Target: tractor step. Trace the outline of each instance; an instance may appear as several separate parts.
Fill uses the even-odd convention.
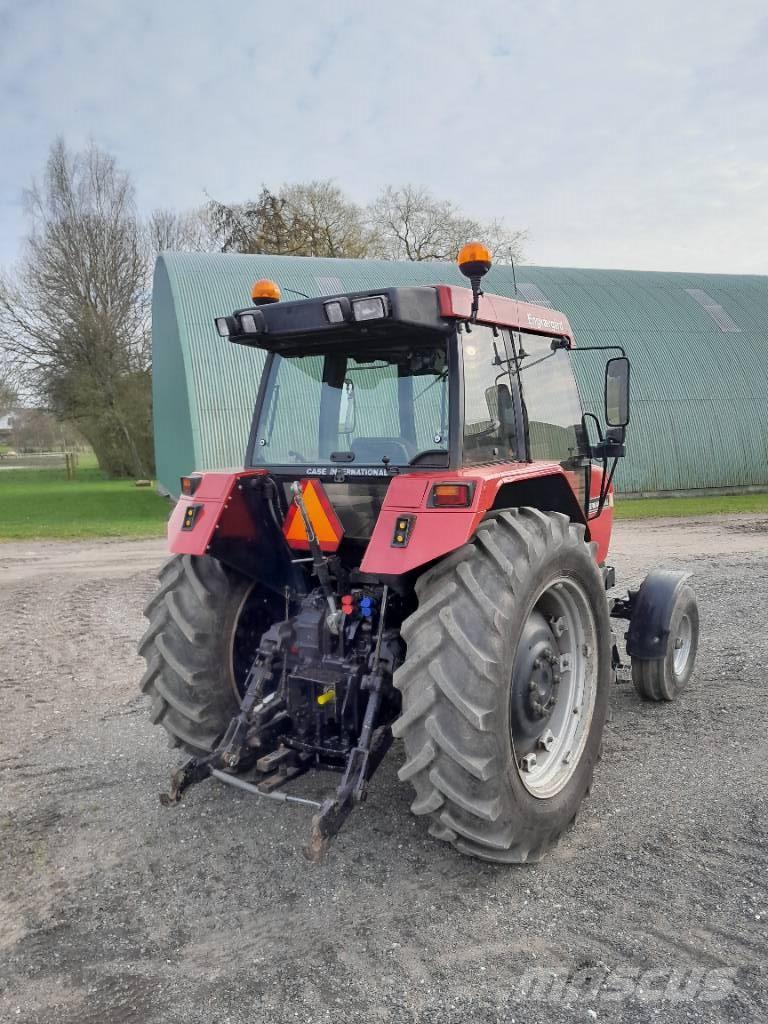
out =
[[[270,793],[280,788],[290,781],[308,772],[309,766],[305,765],[294,765],[273,773],[257,783],[260,792],[266,793]]]
[[[259,772],[265,775],[287,767],[295,767],[298,763],[299,757],[296,751],[281,745],[280,747],[270,753],[259,758],[256,762],[256,767]]]

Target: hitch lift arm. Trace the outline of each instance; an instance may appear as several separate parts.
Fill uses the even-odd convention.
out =
[[[274,674],[293,635],[291,623],[287,620],[275,624],[264,636],[247,677],[247,687],[238,715],[234,716],[218,748],[207,757],[190,759],[172,774],[170,792],[159,795],[164,807],[178,803],[186,789],[210,777],[259,797],[316,808],[309,841],[303,850],[307,860],[320,862],[327,851],[330,840],[336,835],[356,805],[366,799],[368,782],[392,743],[392,734],[389,725],[375,727],[382,701],[384,679],[381,662],[382,641],[388,594],[386,585],[383,590],[376,640],[369,673],[362,678],[361,687],[369,693],[358,742],[349,753],[342,780],[333,796],[321,802],[276,791],[288,781],[309,770],[312,760],[311,755],[283,745],[256,760],[256,769],[266,776],[257,785],[233,774],[252,754],[254,745],[259,745],[259,734],[284,720],[287,714],[281,685],[274,693],[263,696],[263,687]]]

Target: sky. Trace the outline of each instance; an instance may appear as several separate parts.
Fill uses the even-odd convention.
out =
[[[255,0],[0,0],[0,270],[18,259],[25,230],[21,193],[42,170],[51,141],[60,134],[73,149],[93,142],[114,154],[135,183],[139,210],[197,207],[208,193],[226,202],[254,196],[263,184],[331,178],[354,200],[367,203],[385,184],[422,184],[478,219],[497,217],[528,233],[527,261],[543,265],[768,274],[768,12],[764,0],[536,0],[476,0],[470,3],[426,0],[289,0],[280,4]]]

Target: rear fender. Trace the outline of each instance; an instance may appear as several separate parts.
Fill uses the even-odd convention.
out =
[[[491,511],[527,505],[553,511],[562,511],[575,521],[585,522],[584,513],[567,475],[558,463],[525,463],[513,468],[484,466],[434,476],[402,474],[392,479],[361,565],[362,572],[383,576],[399,576],[424,567],[471,541],[481,521]],[[428,505],[433,483],[470,483],[474,486],[471,504],[467,509],[434,509]],[[393,543],[398,520],[406,516],[410,522],[407,546],[399,547]]]
[[[200,482],[192,496],[181,495],[169,519],[167,530],[169,550],[175,554],[202,555],[208,553],[215,534],[222,532],[245,539],[253,534],[253,523],[242,496],[241,482],[260,473],[244,471],[239,473],[209,472],[200,475]]]
[[[301,586],[281,531],[269,513],[269,503],[265,500],[263,487],[270,485],[264,470],[244,471],[231,473],[204,473],[193,496],[180,498],[168,522],[168,541],[170,551],[175,554],[204,555],[209,554],[230,567],[278,591],[286,585]]]
[[[585,522],[584,510],[577,497],[564,474],[553,474],[543,477],[534,477],[505,484],[500,487],[493,502],[492,510],[525,507],[534,507],[544,511],[555,511],[568,515],[573,522]]]

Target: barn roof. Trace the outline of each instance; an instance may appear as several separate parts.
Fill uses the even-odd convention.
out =
[[[628,454],[617,474],[617,487],[625,491],[667,491],[768,486],[768,277],[557,268],[522,265],[516,269],[519,298],[566,313],[579,345],[622,344],[633,361],[632,421],[628,436]],[[454,264],[342,260],[259,255],[163,253],[156,262],[153,298],[153,389],[158,482],[171,493],[177,493],[179,476],[192,470],[241,465],[264,353],[228,343],[217,335],[212,319],[248,304],[251,282],[264,276],[278,281],[286,299],[409,284],[466,283]],[[573,361],[586,407],[599,411],[602,407],[602,359],[584,354]],[[516,293],[511,267],[496,264],[484,280],[485,291],[511,297]]]

